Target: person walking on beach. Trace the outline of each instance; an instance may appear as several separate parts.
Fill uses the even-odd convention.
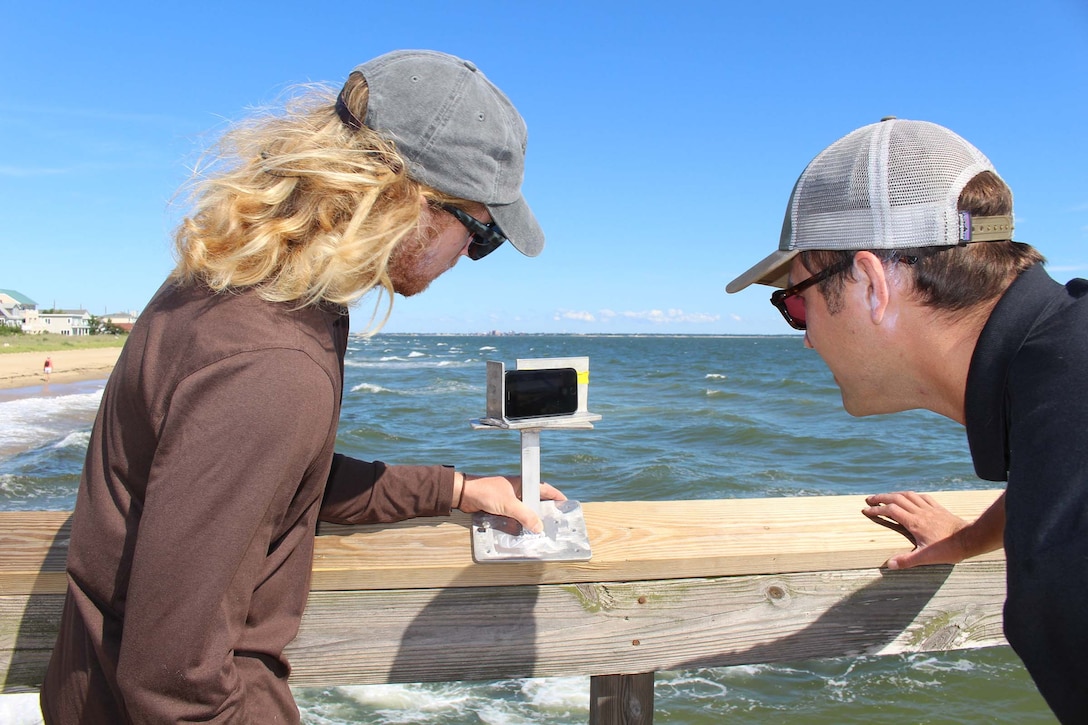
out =
[[[43,368],[43,373],[47,382],[50,380],[51,375],[53,367],[51,357],[47,357],[44,363]]]
[[[89,445],[70,530],[67,595],[59,634],[40,693],[46,723],[198,722],[297,723],[300,717],[288,686],[289,665],[282,652],[296,634],[308,595],[316,522],[368,523],[482,510],[511,517],[539,532],[541,519],[518,499],[519,478],[468,476],[450,466],[397,465],[360,461],[335,452],[349,324],[347,306],[371,290],[386,296],[417,294],[463,257],[479,260],[507,242],[529,257],[542,251],[544,235],[521,194],[526,138],[525,122],[504,94],[470,62],[433,51],[397,51],[364,63],[350,74],[339,95],[312,90],[273,115],[257,117],[224,134],[216,166],[197,183],[193,208],[176,233],[178,264],[136,323],[108,382]],[[541,498],[561,500],[563,494],[543,483]]]
[[[793,328],[805,331],[804,344],[822,356],[840,388],[844,408],[855,417],[924,408],[964,424],[976,472],[982,479],[1007,482],[1004,493],[975,522],[962,521],[925,494],[898,492],[869,496],[863,513],[912,537],[917,547],[886,562],[890,569],[953,563],[1004,546],[1008,568],[1003,630],[1049,705],[1063,723],[1088,722],[1088,536],[1088,377],[1088,281],[1076,278],[1062,285],[1046,274],[1043,256],[1030,245],[1013,241],[1012,193],[983,153],[949,130],[928,122],[888,119],[853,131],[821,152],[803,171],[790,198],[778,249],[728,285],[731,294],[755,283],[779,287],[770,300]]]

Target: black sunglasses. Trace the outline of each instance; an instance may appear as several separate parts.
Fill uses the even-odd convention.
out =
[[[472,236],[468,245],[467,254],[469,258],[475,261],[483,258],[499,247],[507,240],[495,222],[485,224],[456,206],[445,204],[441,204],[441,208],[451,214],[471,232]]]
[[[771,303],[782,315],[788,324],[796,330],[806,330],[806,317],[804,301],[798,294],[811,286],[852,268],[854,261],[852,256],[833,264],[799,283],[791,287],[773,292],[770,298]]]

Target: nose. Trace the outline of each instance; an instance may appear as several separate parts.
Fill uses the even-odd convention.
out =
[[[811,342],[809,338],[809,334],[806,329],[803,339],[803,344],[806,349],[815,349]]]

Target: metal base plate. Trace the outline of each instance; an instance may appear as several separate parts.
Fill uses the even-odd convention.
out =
[[[545,530],[540,534],[525,533],[520,524],[513,519],[483,512],[473,514],[472,536],[473,556],[476,563],[543,561],[588,561],[592,555],[580,502],[570,500],[557,502],[544,499],[541,503],[541,515]]]

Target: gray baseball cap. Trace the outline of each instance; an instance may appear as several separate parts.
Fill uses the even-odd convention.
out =
[[[504,236],[523,254],[534,257],[544,248],[544,233],[521,193],[527,138],[526,124],[509,99],[471,62],[443,53],[426,50],[401,50],[382,55],[355,68],[365,77],[370,92],[365,125],[392,140],[408,164],[412,178],[446,194],[485,205]]]
[[[904,249],[1012,239],[1013,220],[1012,216],[974,216],[958,210],[959,195],[970,180],[984,171],[998,176],[990,160],[966,140],[946,128],[933,123],[887,117],[882,121],[859,128],[830,145],[810,162],[796,182],[787,207],[778,249],[728,284],[726,291],[733,294],[754,283],[786,288],[789,267],[794,257],[806,250]]]

